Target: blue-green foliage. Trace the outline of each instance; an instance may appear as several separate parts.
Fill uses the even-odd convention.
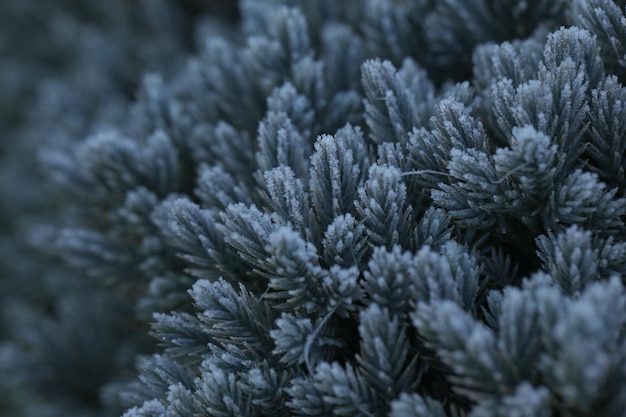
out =
[[[573,24],[583,27],[591,31],[596,36],[600,47],[601,57],[611,74],[616,74],[623,82],[626,50],[626,31],[623,22],[626,4],[622,1],[599,0],[583,1],[574,1],[569,11],[569,21]]]
[[[425,22],[425,33],[433,51],[435,67],[442,66],[449,69],[454,77],[471,77],[469,69],[473,48],[482,43],[491,42],[500,42],[516,38],[528,37],[536,31],[546,28],[558,27],[562,23],[567,1],[555,0],[512,1],[506,4],[497,1],[485,0],[464,1],[460,0],[433,1],[435,12],[428,15]]]
[[[623,4],[603,0],[498,2],[488,0],[303,2],[274,0],[242,1],[242,36],[207,38],[194,58],[170,80],[148,75],[124,124],[89,137],[72,150],[52,157],[54,178],[74,197],[73,216],[53,234],[56,251],[70,264],[102,284],[111,284],[134,309],[135,317],[150,323],[155,345],[138,356],[136,380],[108,386],[106,394],[126,402],[126,417],[285,416],[614,416],[626,409],[626,335],[624,151],[623,22]]]
[[[85,2],[70,0],[44,0],[36,2],[1,2],[0,7],[0,133],[3,139],[0,145],[0,284],[0,361],[2,365],[0,387],[0,414],[10,416],[118,416],[124,409],[105,386],[127,376],[135,353],[152,345],[143,326],[132,316],[134,302],[85,278],[85,269],[75,270],[61,264],[54,242],[64,239],[70,248],[66,255],[93,272],[106,275],[106,280],[119,283],[119,276],[103,258],[110,256],[133,271],[142,268],[134,261],[131,246],[114,246],[85,223],[78,222],[60,239],[50,224],[58,225],[78,214],[67,205],[66,195],[51,187],[49,177],[80,172],[68,156],[88,136],[123,124],[130,109],[130,102],[144,71],[159,71],[168,76],[178,71],[189,53],[189,36],[183,31],[184,17],[181,8],[172,0]],[[105,213],[94,207],[104,204],[112,222],[120,222],[115,232],[142,241],[142,252],[160,256],[149,237],[152,233],[145,215],[153,212],[159,199],[145,188],[119,195],[112,206],[102,200],[92,207],[94,212]],[[69,163],[72,169],[52,172],[48,164],[62,166]],[[155,287],[148,290],[167,294],[171,288]],[[81,241],[90,247],[82,251],[76,250]],[[158,175],[149,181],[152,185],[160,180]],[[46,160],[47,169],[41,166],[39,158]]]

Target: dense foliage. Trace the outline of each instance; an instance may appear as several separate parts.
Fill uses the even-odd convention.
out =
[[[597,0],[549,1],[438,0],[349,0],[343,1],[241,0],[241,21],[235,26],[199,19],[195,30],[198,49],[182,67],[174,65],[168,48],[154,48],[155,67],[143,77],[133,103],[122,97],[113,118],[106,101],[87,104],[89,125],[41,148],[41,164],[56,212],[52,225],[32,231],[35,246],[52,259],[61,259],[78,279],[43,279],[54,296],[41,312],[19,304],[5,314],[8,325],[0,365],[23,380],[3,382],[22,399],[6,406],[17,410],[35,396],[40,406],[29,415],[64,415],[75,401],[92,404],[81,413],[137,417],[252,416],[388,416],[392,417],[619,416],[626,408],[626,195],[626,10],[624,1]],[[179,38],[177,54],[184,56],[185,24],[160,41],[169,46]],[[43,136],[46,124],[28,119],[34,131]],[[113,99],[115,92],[102,85],[94,92]],[[153,51],[154,43],[141,39],[137,50]],[[68,397],[62,408],[54,399],[60,390]],[[87,73],[112,75],[98,66]]]

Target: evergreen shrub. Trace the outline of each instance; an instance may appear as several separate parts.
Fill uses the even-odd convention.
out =
[[[282,416],[496,417],[501,416],[621,416],[626,411],[626,175],[626,2],[606,0],[345,0],[240,0],[240,21],[231,25],[197,18],[196,49],[182,67],[147,72],[133,100],[112,123],[96,124],[68,146],[48,146],[42,154],[42,168],[60,196],[58,221],[35,234],[38,248],[63,261],[91,290],[71,303],[60,294],[48,321],[20,309],[17,328],[0,349],[0,364],[22,375],[34,364],[55,364],[48,379],[79,395],[81,389],[97,397],[98,413],[125,417]],[[65,334],[83,335],[84,346],[50,342]],[[31,361],[44,345],[53,359]],[[114,352],[100,358],[92,356],[94,345]]]

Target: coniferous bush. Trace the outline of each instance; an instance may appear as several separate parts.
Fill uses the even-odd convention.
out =
[[[626,89],[623,85],[626,62],[626,3],[612,0],[535,1],[447,0],[354,0],[338,1],[241,0],[238,26],[220,30],[206,23],[196,30],[198,49],[183,67],[145,74],[134,100],[113,122],[86,130],[83,140],[44,149],[41,162],[60,198],[58,222],[38,234],[38,248],[63,260],[92,290],[73,303],[59,290],[54,322],[19,310],[16,337],[7,339],[1,358],[22,376],[30,367],[28,349],[39,348],[48,334],[89,334],[83,338],[118,353],[88,363],[102,372],[84,366],[88,356],[76,356],[49,371],[49,382],[101,375],[87,391],[108,406],[101,413],[122,413],[124,417],[261,416],[388,416],[392,417],[619,416],[626,410],[626,250],[625,213]],[[92,346],[58,345],[50,353],[61,358],[76,348],[89,356]],[[107,376],[114,363],[120,372]]]

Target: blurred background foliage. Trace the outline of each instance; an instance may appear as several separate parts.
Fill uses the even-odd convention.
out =
[[[61,197],[50,188],[47,176],[40,163],[42,153],[70,148],[91,133],[121,123],[133,100],[144,73],[157,72],[167,77],[181,68],[189,54],[196,49],[196,29],[227,31],[238,22],[238,7],[236,0],[35,0],[15,1],[5,0],[0,2],[0,416],[94,416],[119,415],[122,409],[113,398],[107,398],[106,387],[132,377],[134,349],[149,348],[144,345],[145,329],[138,329],[122,300],[85,279],[82,274],[62,265],[51,249],[49,226],[62,222],[62,216],[73,216]],[[121,337],[133,343],[118,343]]]

